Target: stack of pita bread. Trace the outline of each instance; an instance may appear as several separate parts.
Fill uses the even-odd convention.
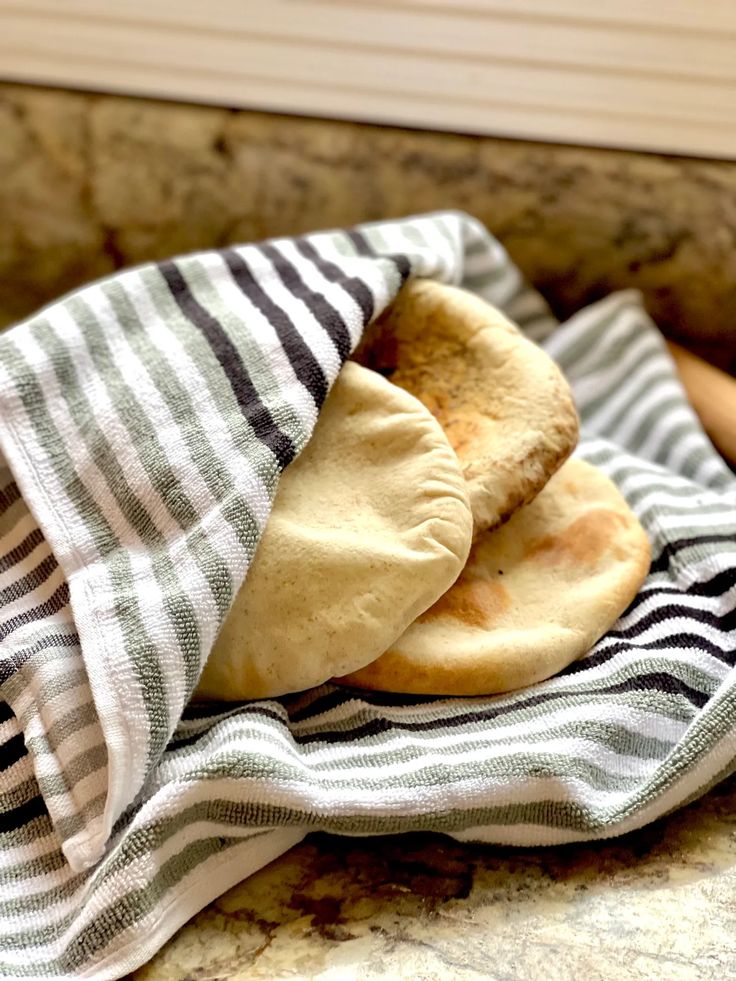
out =
[[[198,697],[234,700],[279,696],[333,680],[361,688],[429,695],[484,695],[525,687],[552,676],[591,648],[632,601],[649,568],[650,556],[646,534],[614,485],[592,465],[569,457],[578,439],[578,420],[569,388],[552,360],[495,309],[466,291],[428,281],[409,281],[384,315],[372,326],[330,393],[308,446],[282,476],[271,515],[247,577],[218,636],[197,690]]]

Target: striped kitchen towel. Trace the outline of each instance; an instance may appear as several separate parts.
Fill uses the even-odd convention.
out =
[[[354,835],[432,829],[464,839],[535,846],[611,836],[639,827],[697,796],[736,768],[736,481],[712,448],[688,405],[660,337],[633,291],[615,294],[559,325],[484,228],[464,214],[445,213],[203,253],[123,272],[57,302],[0,337],[0,944],[0,976],[16,978],[116,978],[147,960],[184,921],[211,899],[316,829]],[[590,653],[557,677],[525,691],[491,698],[433,699],[358,692],[327,685],[296,696],[234,705],[191,706],[188,701],[228,605],[248,569],[282,470],[305,445],[332,382],[369,321],[382,311],[410,275],[462,285],[499,306],[560,363],[573,386],[584,426],[579,452],[615,480],[647,530],[654,550],[651,571],[633,604]]]

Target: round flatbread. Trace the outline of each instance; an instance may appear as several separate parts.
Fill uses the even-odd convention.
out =
[[[520,509],[506,524],[477,538],[467,564],[457,582],[375,662],[339,681],[356,686],[395,692],[443,695],[485,695],[526,687],[554,675],[583,654],[612,626],[634,597],[650,566],[650,550],[645,532],[615,486],[597,468],[577,459],[567,462],[534,501]]]
[[[461,462],[468,486],[476,533],[497,526],[522,504],[532,500],[572,451],[578,440],[578,419],[569,387],[554,362],[490,304],[463,290],[427,280],[410,280],[376,323],[368,327],[354,358],[418,397],[439,420]]]
[[[347,363],[323,406],[310,443],[281,477],[273,508],[249,572],[207,660],[197,693],[201,697],[235,700],[276,696],[322,684],[334,674],[355,670],[373,660],[453,583],[466,561],[472,537],[472,517],[460,464],[436,420],[415,398],[358,364]]]

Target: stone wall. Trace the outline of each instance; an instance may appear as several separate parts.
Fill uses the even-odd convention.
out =
[[[73,287],[126,265],[203,247],[444,208],[461,208],[479,217],[500,239],[561,317],[619,287],[638,287],[661,328],[716,363],[736,369],[736,164],[435,133],[0,84],[0,324],[12,322]]]

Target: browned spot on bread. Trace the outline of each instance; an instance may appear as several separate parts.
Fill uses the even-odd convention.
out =
[[[446,394],[440,391],[433,390],[429,390],[425,387],[422,391],[420,387],[421,400],[425,406],[440,423],[442,426],[446,423],[452,407]],[[414,379],[407,380],[406,372],[400,375],[400,380],[416,397],[420,397],[417,393],[418,386],[414,383]]]
[[[607,550],[615,538],[617,531],[628,523],[622,515],[604,508],[596,508],[588,511],[573,522],[560,533],[545,536],[532,543],[525,553],[526,557],[538,559],[553,566],[562,563],[580,563],[593,566]]]
[[[447,419],[438,418],[455,452],[462,458],[472,446],[474,442],[480,439],[483,433],[482,427],[477,420],[466,414],[459,414],[455,417]]]
[[[451,617],[471,626],[487,628],[507,610],[512,602],[505,587],[492,580],[465,580],[461,577],[433,606],[418,618],[421,623],[444,617]]]
[[[369,326],[353,358],[379,372],[423,402],[442,426],[465,472],[476,534],[494,527],[538,493],[571,452],[578,438],[578,421],[569,388],[552,361],[490,305],[463,290],[426,280],[410,280],[374,323]],[[513,464],[500,478],[497,468],[513,458]]]

